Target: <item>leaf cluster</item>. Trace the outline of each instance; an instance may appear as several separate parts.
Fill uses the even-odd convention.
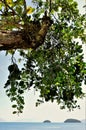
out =
[[[3,0],[5,1],[1,0],[0,3],[0,29],[3,30],[8,30],[19,29],[23,28],[23,27],[26,23],[30,21],[31,17],[31,16],[30,14],[34,12],[34,8],[31,7],[27,5],[26,0]]]

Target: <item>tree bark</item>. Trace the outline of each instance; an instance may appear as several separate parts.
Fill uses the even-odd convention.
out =
[[[49,17],[45,18],[44,18],[42,22],[41,28],[40,29],[36,34],[35,38],[29,39],[29,36],[26,40],[27,35],[28,37],[26,30],[22,29],[21,31],[11,31],[3,30],[5,31],[1,30],[0,33],[0,50],[5,50],[20,49],[26,49],[30,48],[35,49],[42,45],[44,43],[45,37],[49,28],[52,23],[52,22]]]

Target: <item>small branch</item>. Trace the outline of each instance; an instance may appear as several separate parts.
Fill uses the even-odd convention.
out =
[[[24,9],[22,17],[24,21],[24,24],[27,23],[27,9],[26,0],[23,0]]]
[[[4,0],[1,0],[2,3],[4,3],[5,7],[6,10],[4,11],[8,12],[9,8],[12,12],[13,16],[15,15],[19,16],[18,15],[12,7],[7,4],[6,0],[2,1]],[[2,14],[3,16],[3,13]]]
[[[22,0],[24,1],[24,11],[25,17],[27,15],[26,12],[27,8],[26,4],[26,0]]]

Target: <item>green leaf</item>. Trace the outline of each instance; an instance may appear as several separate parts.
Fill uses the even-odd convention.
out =
[[[12,108],[16,108],[18,106],[16,105],[12,105]]]
[[[17,114],[17,111],[13,111],[13,114]]]
[[[23,94],[24,92],[24,90],[19,89],[18,92],[19,94]]]

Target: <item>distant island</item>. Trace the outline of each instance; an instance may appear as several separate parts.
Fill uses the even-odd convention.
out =
[[[50,120],[47,120],[43,121],[43,123],[51,123],[51,121]]]
[[[81,121],[76,119],[68,119],[63,122],[65,123],[81,123]]]

